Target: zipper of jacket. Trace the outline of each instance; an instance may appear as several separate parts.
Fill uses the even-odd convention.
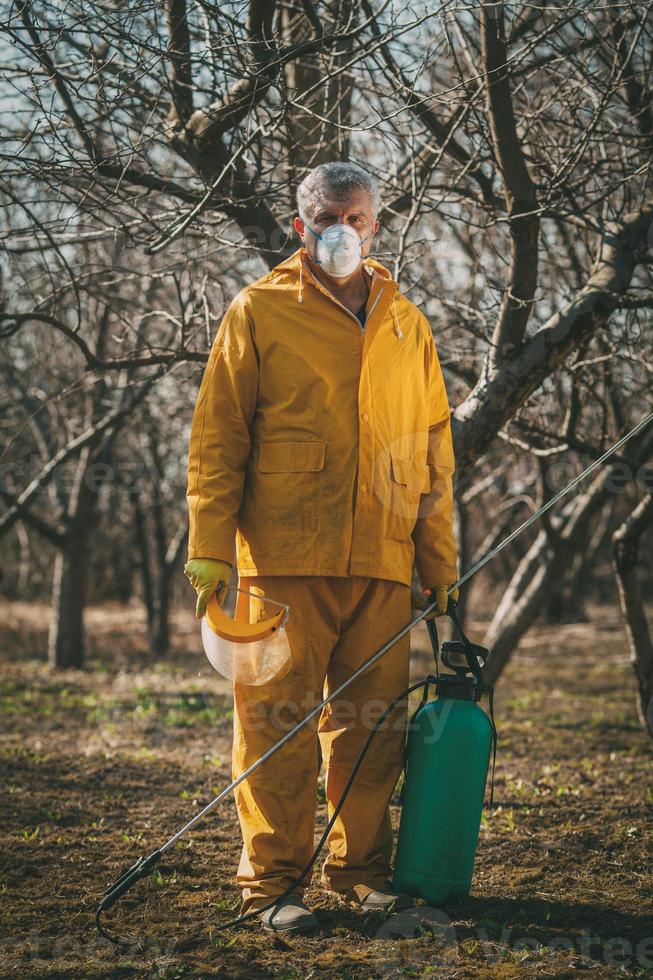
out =
[[[349,310],[334,296],[325,289],[313,275],[309,270],[307,270],[311,279],[318,289],[322,292],[337,305],[341,307],[356,323],[359,329],[362,327],[356,314]],[[366,315],[366,324],[383,292],[382,285],[379,289],[378,294],[370,310]],[[375,279],[373,278],[369,288],[371,288]]]

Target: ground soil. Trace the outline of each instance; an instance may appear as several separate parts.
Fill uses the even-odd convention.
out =
[[[342,908],[312,884],[307,895],[324,928],[313,938],[275,938],[251,924],[236,931],[219,931],[219,925],[237,913],[240,897],[233,878],[241,845],[235,809],[230,798],[165,856],[152,877],[138,884],[106,919],[117,931],[145,935],[144,943],[120,952],[94,933],[94,909],[105,888],[136,860],[164,842],[229,782],[231,715],[228,686],[211,670],[199,647],[197,625],[190,614],[175,617],[172,652],[162,659],[149,652],[141,607],[99,606],[86,610],[88,649],[84,671],[50,671],[45,663],[48,608],[6,603],[0,614],[0,661],[2,688],[2,931],[0,976],[124,978],[228,977],[285,978],[653,976],[653,891],[651,887],[652,745],[637,722],[634,706],[634,680],[617,611],[590,610],[591,622],[533,628],[524,640],[497,687],[495,704],[499,739],[494,805],[485,807],[470,898],[428,915],[425,909],[415,936],[414,913],[387,917]],[[431,669],[422,626],[414,631],[414,679]],[[480,640],[484,623],[471,621],[468,632]],[[319,829],[324,825],[323,785],[319,785]]]

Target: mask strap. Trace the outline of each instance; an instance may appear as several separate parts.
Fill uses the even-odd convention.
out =
[[[304,221],[305,228],[309,230],[313,234],[316,239],[320,240],[322,236],[318,234]],[[371,237],[371,233],[369,233],[364,240],[359,240],[360,246],[362,249],[362,245]],[[311,257],[313,262],[317,264],[323,264],[322,261],[316,257]],[[300,285],[299,302],[302,302],[301,295],[301,270],[300,272]],[[362,256],[361,259],[362,262]]]
[[[317,240],[321,240],[321,234],[317,234],[305,221],[305,228],[309,230],[314,236]],[[316,257],[311,257],[311,261],[317,264],[322,264],[321,260]],[[300,297],[299,301],[301,302],[301,287],[300,290]]]
[[[317,233],[305,222],[305,228],[309,230],[317,239],[321,239],[322,235]],[[371,236],[370,232],[363,240],[359,240],[361,245],[365,243]],[[328,226],[331,227],[333,226]]]

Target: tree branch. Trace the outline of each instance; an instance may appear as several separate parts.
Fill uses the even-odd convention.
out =
[[[404,73],[395,61],[386,42],[380,46],[382,56],[392,76],[400,81],[401,86],[408,95],[406,105],[421,120],[438,143],[440,149],[444,149],[447,154],[467,170],[468,174],[478,185],[481,190],[484,203],[490,206],[501,206],[502,202],[494,193],[492,187],[492,179],[484,174],[479,166],[474,165],[472,157],[452,136],[457,120],[456,114],[449,122],[442,122],[433,111],[414,90],[406,78]],[[382,36],[369,0],[362,0],[362,7],[371,24],[372,32],[377,39]]]
[[[186,4],[185,0],[169,0],[167,7],[167,18],[170,41],[168,51],[172,67],[171,78],[171,92],[173,103],[174,118],[184,126],[193,113],[192,66],[190,51],[190,35],[188,26]]]
[[[56,546],[61,547],[65,540],[67,530],[64,524],[60,524],[56,525],[29,511],[22,510],[20,518],[24,523],[32,527],[46,539]],[[0,496],[9,507],[13,507],[17,501],[16,496],[0,486]]]
[[[537,196],[525,160],[518,134],[510,86],[502,5],[484,3],[482,7],[482,53],[487,79],[486,90],[490,128],[495,155],[503,177],[505,199],[509,217],[511,240],[511,261],[508,287],[504,294],[496,326],[493,333],[490,363],[494,364],[513,356],[520,348],[532,309],[538,278],[538,252],[539,222]]]
[[[610,223],[605,230],[589,280],[573,299],[547,321],[528,341],[517,356],[494,369],[483,372],[476,386],[456,410],[452,421],[456,446],[457,469],[465,472],[489,445],[500,429],[516,410],[558,366],[569,352],[583,343],[606,324],[618,301],[618,297],[628,290],[635,267],[647,249],[647,234],[653,215],[653,200],[641,211],[627,214],[622,221]]]
[[[625,36],[625,28],[622,18],[613,7],[608,7],[612,28],[612,36],[615,46],[620,67],[621,80],[629,110],[639,130],[646,139],[641,146],[642,157],[650,159],[653,154],[653,115],[651,101],[651,92],[644,87],[636,78],[633,66],[633,48],[628,49]],[[651,3],[647,5],[647,12],[650,17]]]
[[[140,385],[128,403],[107,413],[100,421],[90,426],[58,451],[43,467],[41,471],[20,494],[15,497],[14,501],[0,519],[0,537],[6,533],[18,519],[25,519],[27,509],[42,486],[46,484],[58,467],[67,460],[76,455],[86,447],[94,444],[106,432],[125,419],[142,400],[164,372],[159,371]]]
[[[23,325],[29,322],[40,322],[51,326],[75,344],[85,358],[85,370],[113,370],[129,368],[148,367],[155,365],[169,365],[180,362],[206,363],[209,354],[183,348],[140,357],[135,354],[129,357],[108,359],[98,357],[93,353],[84,339],[76,332],[54,317],[34,311],[26,314],[0,314],[0,326],[5,320],[14,326],[0,328],[0,339],[7,339],[17,333]]]
[[[94,162],[98,162],[101,156],[76,109],[74,102],[68,91],[62,75],[55,66],[39,36],[29,16],[29,3],[19,0],[17,8],[27,31],[33,43],[33,51],[36,57],[51,78],[69,116],[83,144],[90,159]]]

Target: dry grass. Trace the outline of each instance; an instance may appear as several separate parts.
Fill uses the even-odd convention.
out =
[[[3,774],[2,977],[276,977],[287,978],[644,976],[653,974],[653,907],[650,871],[653,748],[635,722],[633,684],[618,617],[595,616],[595,622],[532,630],[497,690],[496,709],[500,739],[494,806],[484,812],[472,895],[465,903],[440,910],[440,929],[406,938],[412,927],[404,914],[390,919],[343,910],[313,886],[308,897],[324,925],[319,937],[277,939],[253,927],[220,934],[215,927],[236,912],[239,903],[233,877],[241,843],[231,799],[179,844],[153,878],[136,886],[111,919],[118,927],[147,934],[148,949],[120,954],[95,936],[93,910],[105,886],[137,858],[161,844],[229,780],[231,718],[229,693],[198,649],[198,629],[191,615],[176,616],[172,654],[160,663],[149,653],[141,608],[106,605],[88,610],[89,651],[84,672],[50,672],[44,661],[48,611],[16,603],[4,606],[0,619],[0,662],[4,718],[1,752]],[[430,669],[421,631],[415,631],[414,678]]]

